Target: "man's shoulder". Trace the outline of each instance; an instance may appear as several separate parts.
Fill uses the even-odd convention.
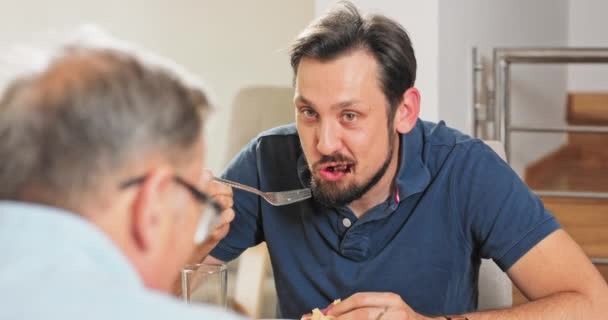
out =
[[[155,292],[146,289],[147,292],[142,296],[141,305],[146,306],[141,312],[147,312],[151,317],[147,319],[169,319],[173,318],[178,319],[216,319],[237,320],[244,318],[228,310],[209,304],[197,304],[189,305],[185,303],[180,299],[175,298],[159,292]],[[150,308],[153,304],[158,307],[156,309]]]
[[[464,133],[457,129],[447,126],[444,121],[434,122],[420,120],[424,132],[425,144],[433,146],[439,146],[452,147],[459,146],[466,147],[481,142],[478,138],[474,138]]]
[[[277,137],[298,137],[298,130],[296,127],[295,123],[288,124],[272,128],[262,132],[257,137],[258,140],[267,139],[271,139]]]
[[[257,179],[253,174],[263,172],[265,176],[277,173],[284,178],[288,172],[297,172],[297,166],[301,162],[302,154],[302,150],[296,128],[294,124],[289,124],[267,130],[259,134],[232,159],[224,173],[225,177],[237,180],[243,183],[242,179],[244,175],[250,175],[251,181],[246,181],[252,183]]]
[[[444,131],[436,141],[451,141],[445,144],[434,142],[435,147],[433,151],[429,152],[431,155],[429,161],[435,169],[436,173],[448,171],[448,175],[455,179],[485,179],[491,177],[495,182],[502,181],[507,185],[511,181],[519,180],[517,173],[512,169],[505,159],[504,147],[499,141],[486,141],[466,135],[454,129],[449,128],[444,126],[440,130]],[[450,139],[445,137],[450,135]]]
[[[291,154],[296,157],[300,157],[301,151],[299,136],[295,124],[288,124],[286,125],[278,126],[262,132],[252,141],[251,150],[252,151],[256,152],[257,156],[262,156],[266,158],[277,156],[283,157],[287,154]]]
[[[191,305],[187,304],[182,300],[163,293],[144,288],[136,291],[132,290],[125,293],[122,297],[118,294],[115,295],[116,298],[107,298],[105,307],[100,305],[99,309],[106,310],[119,310],[128,309],[132,315],[123,319],[134,319],[138,318],[153,319],[216,319],[237,320],[244,319],[233,312],[208,304],[195,304]],[[102,314],[103,310],[98,313]]]
[[[433,177],[447,170],[451,172],[460,171],[481,170],[488,165],[500,163],[504,161],[483,141],[477,138],[472,137],[456,129],[448,127],[443,121],[436,123],[425,121],[421,121],[420,125],[423,130],[423,136],[424,146],[422,149],[422,160]]]
[[[454,128],[449,127],[442,121],[436,123],[425,121],[421,121],[421,126],[423,130],[424,150],[424,158],[425,162],[434,162],[439,165],[449,158],[453,160],[467,158],[491,149],[481,140],[470,136]]]
[[[0,281],[0,294],[3,298],[3,306],[0,310],[0,319],[31,319],[38,318],[43,313],[48,320],[79,319],[146,319],[150,320],[161,319],[223,319],[238,320],[242,318],[235,314],[209,305],[200,306],[188,305],[174,297],[142,287],[124,286],[108,281],[107,274],[90,273],[72,268],[71,279],[68,271],[62,272],[54,272],[51,276],[35,285],[38,290],[33,294],[30,289],[34,284],[27,281]],[[79,277],[87,278],[86,282],[79,281],[72,279]],[[88,292],[84,296],[81,292]],[[39,273],[33,276],[42,274],[41,270]]]

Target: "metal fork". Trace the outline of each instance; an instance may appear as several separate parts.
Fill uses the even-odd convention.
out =
[[[290,190],[286,191],[274,192],[264,192],[252,187],[228,180],[216,177],[213,177],[214,180],[232,187],[259,195],[263,198],[269,203],[275,206],[280,206],[289,204],[305,200],[312,197],[311,191],[309,188]]]

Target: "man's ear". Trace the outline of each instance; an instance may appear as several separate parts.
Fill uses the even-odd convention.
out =
[[[131,210],[131,235],[137,248],[144,252],[148,252],[152,250],[158,242],[163,241],[162,236],[164,224],[168,217],[168,210],[171,188],[175,187],[173,171],[169,168],[158,168],[150,171],[138,188]]]
[[[402,100],[398,106],[395,114],[394,121],[394,127],[396,131],[402,134],[409,133],[416,124],[420,111],[420,92],[414,87],[410,87],[412,88],[407,89],[403,94]]]

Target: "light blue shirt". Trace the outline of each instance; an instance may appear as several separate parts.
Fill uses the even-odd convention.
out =
[[[141,279],[127,259],[108,237],[92,224],[77,215],[56,208],[17,202],[0,201],[0,319],[41,319],[45,320],[94,319],[126,319],[130,320],[175,319],[242,319],[237,316],[210,306],[188,305],[176,298],[145,288]]]

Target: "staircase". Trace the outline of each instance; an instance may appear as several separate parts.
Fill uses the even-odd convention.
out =
[[[569,133],[567,143],[557,150],[549,154],[526,168],[525,181],[533,189],[538,190],[596,192],[608,192],[608,134]],[[556,217],[565,229],[583,249],[588,256],[608,260],[608,200],[602,199],[590,199],[542,197],[544,204]],[[573,93],[568,95],[567,120],[569,125],[583,125],[608,126],[608,93]],[[513,293],[513,306],[528,301],[514,286]],[[603,276],[608,282],[608,264],[596,264]]]

